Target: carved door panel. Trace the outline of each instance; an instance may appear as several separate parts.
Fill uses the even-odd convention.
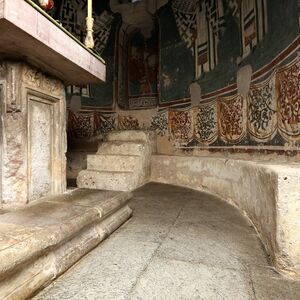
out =
[[[55,129],[54,118],[54,114],[55,104],[46,100],[33,96],[29,96],[28,101],[28,173],[29,177],[28,184],[28,200],[30,201],[38,199],[45,196],[51,195],[53,191],[53,145]]]

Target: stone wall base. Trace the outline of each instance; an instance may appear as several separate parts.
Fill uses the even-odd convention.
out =
[[[133,214],[127,203],[131,197],[130,193],[121,192],[99,191],[78,190],[70,194],[57,197],[48,198],[41,202],[20,210],[2,215],[0,219],[0,299],[25,299],[29,298],[40,289],[44,287],[64,272],[83,256],[95,247],[127,220]]]

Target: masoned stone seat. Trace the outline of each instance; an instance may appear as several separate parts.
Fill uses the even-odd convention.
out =
[[[112,154],[127,155],[142,155],[145,150],[146,144],[145,146],[145,142],[141,141],[135,141],[137,142],[131,141],[126,142],[120,141],[108,141],[104,143],[99,148],[97,152],[97,154],[109,154],[114,153]]]
[[[106,138],[108,142],[109,141],[124,141],[138,141],[149,142],[149,140],[155,141],[154,137],[155,135],[154,133],[150,131],[132,130],[122,130],[120,131],[114,131],[109,133]]]
[[[299,220],[300,212],[300,165],[296,163],[277,163],[212,157],[190,157],[159,155],[153,155],[151,166],[151,181],[176,185],[190,188],[214,194],[237,207],[250,218],[259,234],[262,241],[276,268],[294,278],[299,278],[300,274],[300,224]]]
[[[139,165],[142,163],[142,159],[140,155],[131,155],[111,154],[99,154],[95,155],[88,155],[87,164],[87,168],[91,170],[110,171],[128,171],[128,172],[132,171],[137,170]],[[115,163],[118,162],[118,164]]]
[[[138,183],[138,179],[136,175],[133,171],[114,171],[92,170],[88,169],[80,172],[77,179],[77,183],[80,188],[94,189],[98,189],[122,191],[131,191],[141,184]]]
[[[5,213],[0,218],[0,299],[24,299],[29,297],[36,291],[49,283],[65,271],[89,251],[95,247],[128,219],[131,215],[132,211],[127,204],[132,195],[128,192],[121,192],[78,189],[69,194],[48,198],[22,209]]]

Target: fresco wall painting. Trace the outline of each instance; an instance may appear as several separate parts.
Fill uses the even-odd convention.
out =
[[[294,150],[299,151],[300,137],[300,92],[299,88],[300,70],[298,54],[300,41],[299,36],[281,52],[274,55],[269,63],[259,68],[254,68],[249,92],[245,96],[237,94],[237,83],[231,82],[202,95],[198,105],[192,104],[190,98],[175,99],[159,99],[158,77],[165,78],[165,73],[158,74],[158,66],[166,62],[159,61],[158,52],[160,43],[157,28],[147,35],[140,30],[123,24],[116,35],[118,67],[115,71],[115,102],[124,111],[121,113],[113,107],[108,111],[98,110],[69,113],[69,128],[71,136],[88,138],[114,130],[146,129],[155,130],[160,139],[167,139],[175,148],[222,149],[251,149]],[[218,45],[227,26],[228,12],[239,26],[240,36],[240,59],[250,57],[255,48],[272,29],[268,24],[268,13],[271,9],[267,4],[268,0],[206,0],[198,1],[174,0],[168,3],[180,37],[195,60],[195,82],[202,84],[202,77],[218,68],[219,60]],[[149,108],[157,108],[148,127],[145,129],[143,117],[132,111],[141,109],[145,111]]]

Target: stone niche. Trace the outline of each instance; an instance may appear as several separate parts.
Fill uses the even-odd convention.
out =
[[[25,63],[0,62],[0,87],[1,109],[0,154],[1,162],[0,177],[0,208],[5,209],[17,208],[46,196],[62,193],[66,190],[66,161],[65,157],[66,147],[66,113],[65,90],[63,84],[58,80],[45,75]]]

